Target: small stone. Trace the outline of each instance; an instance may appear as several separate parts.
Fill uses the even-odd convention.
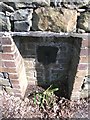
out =
[[[6,11],[10,12],[14,12],[14,11],[13,7],[10,6],[2,2],[0,2],[0,8],[2,8],[2,12],[3,11],[7,12]]]
[[[3,12],[0,12],[0,31],[10,31],[11,29],[11,24],[9,18],[8,16],[7,18]]]
[[[76,9],[80,7],[82,7],[88,4],[89,4],[89,2],[90,0],[61,0],[63,1],[63,5],[66,5],[64,6],[71,9],[75,9],[76,7]]]
[[[33,11],[32,9],[18,9],[20,10],[16,10],[11,16],[11,20],[14,21],[12,20],[17,21],[21,21],[28,20],[32,19],[32,15]]]
[[[30,101],[28,100],[30,99],[26,98],[23,100],[27,103]]]
[[[84,12],[83,14],[82,12],[78,20],[78,28],[85,30],[86,32],[90,32],[90,12]]]
[[[15,21],[14,24],[14,31],[21,32],[27,31],[25,32],[27,32],[28,30],[29,32],[32,25],[32,21],[31,20],[29,21]]]

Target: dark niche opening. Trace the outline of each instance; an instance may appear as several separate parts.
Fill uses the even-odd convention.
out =
[[[57,54],[58,50],[58,48],[53,46],[38,46],[37,51],[37,58],[39,63],[40,61],[43,65],[47,65],[51,63],[55,63],[56,61]]]

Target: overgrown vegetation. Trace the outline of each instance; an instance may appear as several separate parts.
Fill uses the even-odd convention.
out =
[[[54,92],[60,90],[57,88],[52,88],[52,85],[49,85],[51,86],[47,88],[44,92],[38,93],[38,92],[34,94],[34,102],[35,106],[36,104],[40,105],[38,106],[44,108],[48,105],[48,106],[52,106],[54,104],[55,100],[55,96]]]

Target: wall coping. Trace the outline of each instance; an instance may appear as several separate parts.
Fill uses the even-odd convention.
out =
[[[82,38],[89,39],[90,35],[90,33],[67,33],[59,32],[61,33],[50,32],[44,31],[46,32],[38,31],[31,31],[29,32],[0,32],[0,37],[5,36],[13,36],[11,37],[18,36],[28,36],[26,37],[30,36],[35,37],[33,36],[38,37],[73,37]]]

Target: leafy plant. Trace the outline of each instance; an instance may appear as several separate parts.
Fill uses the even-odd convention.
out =
[[[54,95],[55,97],[54,92],[60,90],[57,88],[52,88],[52,85],[49,85],[51,86],[47,88],[44,92],[40,93],[35,93],[34,96],[34,102],[35,104],[39,104],[39,106],[44,107],[45,107],[45,104],[50,106],[50,105],[54,103],[55,100]]]

